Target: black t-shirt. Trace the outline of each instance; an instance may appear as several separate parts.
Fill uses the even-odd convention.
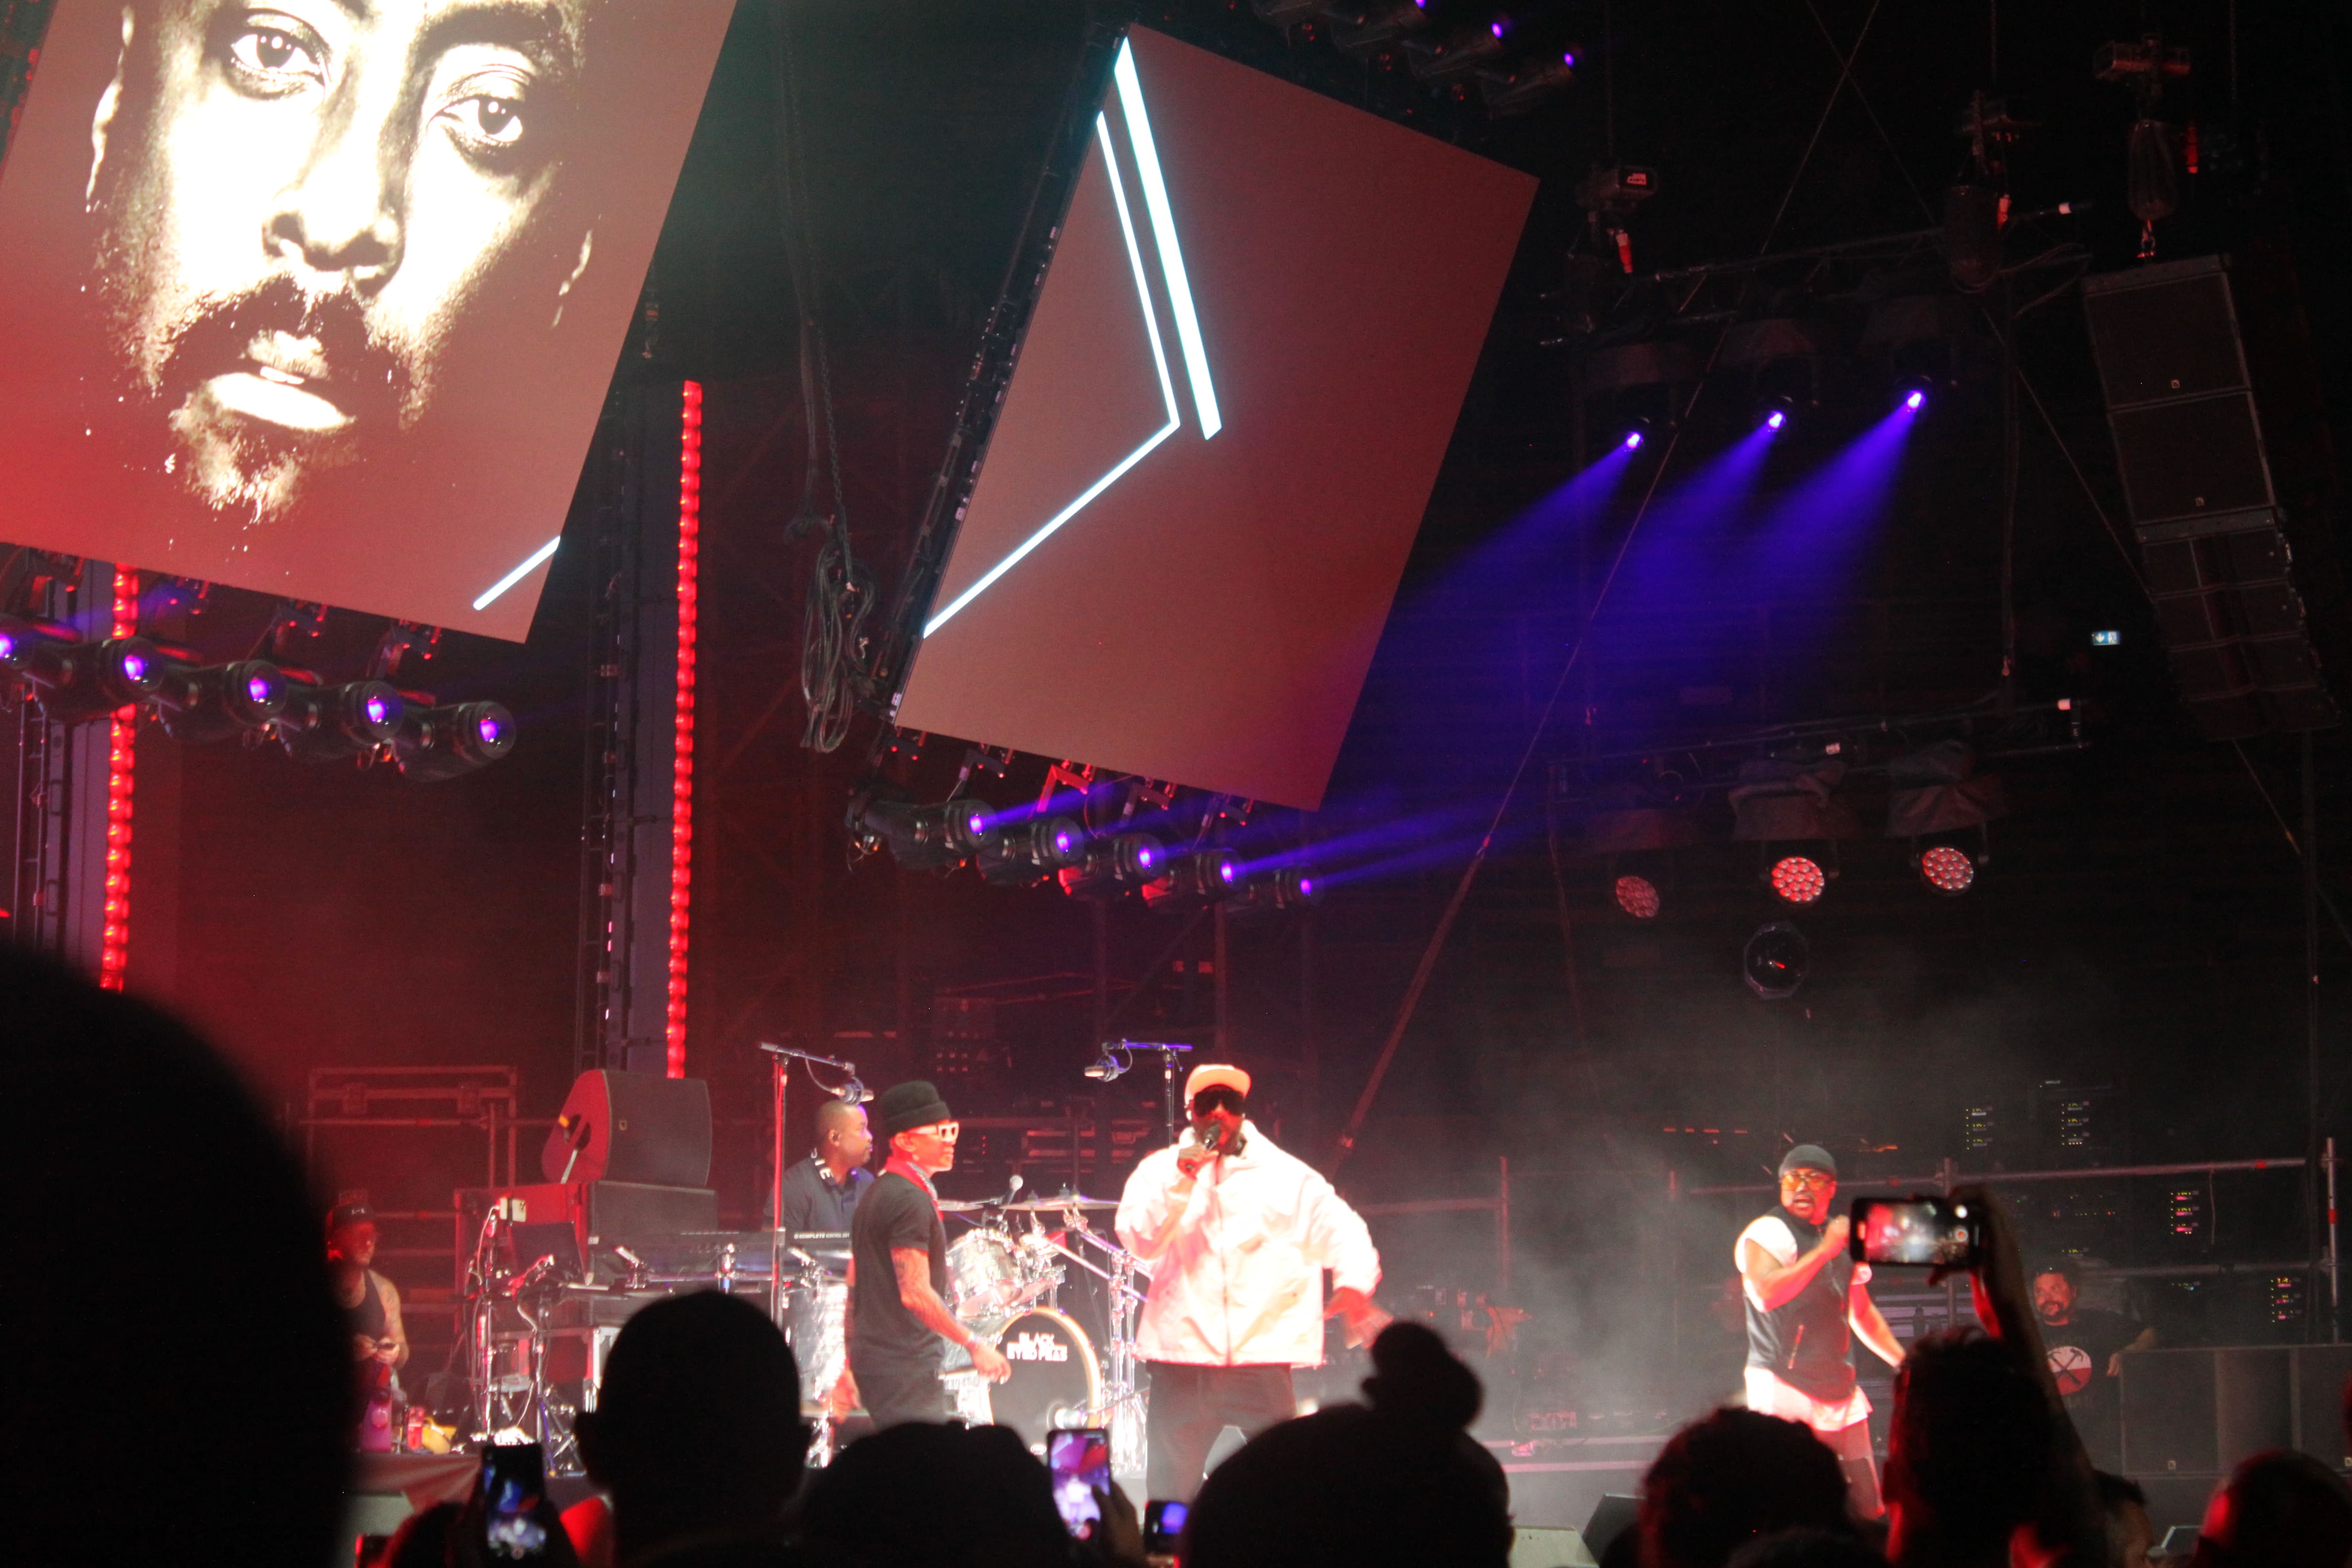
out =
[[[946,1342],[900,1302],[891,1255],[894,1248],[920,1247],[927,1249],[931,1286],[944,1300],[947,1293],[946,1239],[943,1223],[932,1196],[924,1187],[892,1170],[883,1173],[858,1201],[851,1223],[855,1274],[851,1302],[850,1345],[853,1365],[898,1366],[937,1363]]]
[[[821,1160],[812,1157],[796,1162],[787,1172],[782,1185],[782,1225],[792,1232],[845,1233],[851,1230],[856,1205],[874,1179],[871,1172],[853,1168],[845,1182],[835,1184]]]
[[[2070,1415],[2079,1423],[2088,1418],[2103,1422],[2113,1419],[2117,1399],[2116,1380],[2107,1374],[2112,1357],[2145,1331],[2142,1324],[2120,1313],[2077,1307],[2065,1325],[2041,1324],[2051,1372]]]

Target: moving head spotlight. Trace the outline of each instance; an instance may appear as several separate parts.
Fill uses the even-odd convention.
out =
[[[398,691],[385,681],[368,679],[327,688],[297,679],[291,681],[284,712],[275,727],[289,755],[304,761],[333,761],[366,753],[395,741],[407,706]]]
[[[1009,825],[982,845],[976,859],[984,879],[998,886],[1029,886],[1056,872],[1083,864],[1088,837],[1078,823],[1066,816],[1040,815]]]
[[[278,667],[265,660],[252,659],[201,668],[174,660],[166,661],[156,695],[164,731],[177,740],[211,742],[268,730],[284,713],[293,685]]]
[[[985,803],[965,797],[929,805],[880,798],[864,797],[852,801],[851,834],[871,847],[887,846],[898,864],[912,870],[950,866],[975,857],[998,837],[992,824],[994,815]]]
[[[1203,848],[1174,861],[1165,874],[1141,888],[1146,906],[1172,911],[1223,900],[1235,893],[1241,879],[1240,857],[1227,847]]]
[[[1311,868],[1289,866],[1279,868],[1268,875],[1247,879],[1246,884],[1229,903],[1229,913],[1235,915],[1258,914],[1319,905],[1324,900],[1326,883]]]
[[[96,644],[77,641],[32,623],[12,618],[0,625],[0,665],[27,677],[38,694],[44,710],[52,721],[68,725],[104,717],[125,706],[142,703],[157,696],[165,663],[154,646],[143,637],[110,638]]]
[[[1065,892],[1070,896],[1108,899],[1158,879],[1164,871],[1167,858],[1164,847],[1151,834],[1137,831],[1096,839],[1088,845],[1082,863],[1061,870],[1058,877]]]
[[[436,782],[460,776],[502,758],[514,748],[517,728],[513,714],[496,701],[475,701],[407,710],[394,740],[394,755],[402,775],[424,782]]]

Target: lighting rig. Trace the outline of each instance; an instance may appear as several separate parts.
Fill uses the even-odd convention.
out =
[[[0,616],[0,670],[19,678],[49,721],[68,727],[110,717],[125,707],[152,710],[173,739],[205,743],[237,738],[278,741],[292,757],[310,762],[389,758],[405,776],[431,783],[463,775],[508,755],[517,741],[517,722],[504,705],[487,700],[436,707],[427,693],[404,692],[379,678],[329,684],[315,675],[256,657],[206,665],[191,650],[161,645],[137,635],[86,641],[71,626],[32,617]]]
[[[1183,914],[1214,905],[1241,916],[1303,908],[1321,901],[1324,886],[1317,872],[1287,854],[1255,858],[1230,840],[1246,833],[1254,803],[1229,796],[1185,797],[1175,784],[1131,777],[1097,779],[1093,769],[1065,762],[1050,764],[1033,805],[1004,810],[962,791],[981,775],[1003,782],[1016,754],[972,749],[946,799],[922,803],[901,779],[920,764],[923,737],[895,731],[876,746],[877,773],[850,795],[845,821],[854,858],[887,851],[900,868],[950,873],[968,866],[993,887],[1025,888],[1053,883],[1069,897],[1106,902],[1137,893],[1149,909]]]
[[[1830,897],[1847,860],[1872,858],[1854,845],[1869,836],[1853,799],[1857,784],[1885,787],[1884,841],[1900,846],[1901,863],[1928,897],[1958,900],[1972,892],[1992,861],[1990,824],[2010,811],[2002,776],[1986,763],[2085,749],[2081,710],[2071,699],[2001,711],[1990,705],[1909,716],[1816,721],[1563,763],[1553,769],[1550,806],[1555,849],[1565,879],[1570,862],[1583,864],[1620,917],[1646,924],[1670,909],[1679,863],[1710,843],[1755,845],[1754,886],[1783,915],[1757,929],[1743,953],[1743,973],[1751,989],[1765,999],[1785,999],[1803,979],[1811,951],[1785,913],[1819,907]],[[1732,818],[1727,834],[1720,824],[1726,805]]]

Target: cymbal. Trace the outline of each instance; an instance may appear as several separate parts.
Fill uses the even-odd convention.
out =
[[[967,1200],[939,1199],[936,1206],[942,1212],[976,1212],[991,1205],[982,1201]]]
[[[1010,1212],[1049,1213],[1073,1208],[1116,1209],[1118,1205],[1118,1200],[1099,1199],[1079,1194],[1054,1197],[1039,1197],[1003,1204],[1000,1206]]]

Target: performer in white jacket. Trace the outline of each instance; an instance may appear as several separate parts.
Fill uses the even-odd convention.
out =
[[[1363,1222],[1318,1172],[1276,1146],[1245,1118],[1250,1076],[1231,1065],[1205,1064],[1192,1071],[1185,1090],[1191,1124],[1179,1143],[1143,1158],[1127,1182],[1116,1222],[1119,1238],[1152,1272],[1138,1341],[1151,1374],[1148,1427],[1150,1497],[1188,1500],[1199,1486],[1212,1444],[1228,1424],[1249,1436],[1297,1414],[1291,1370],[1321,1364],[1324,1318],[1344,1313],[1351,1343],[1370,1340],[1388,1320],[1370,1300],[1380,1279],[1379,1258]],[[1323,1304],[1321,1269],[1335,1275],[1331,1302]]]

